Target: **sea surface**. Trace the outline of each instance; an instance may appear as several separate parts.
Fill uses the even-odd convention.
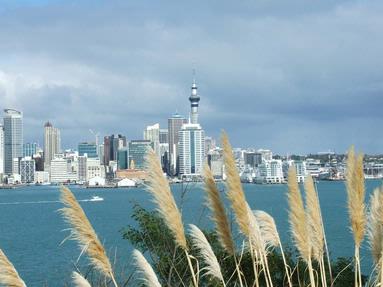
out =
[[[69,281],[70,275],[76,266],[80,266],[80,270],[86,270],[84,258],[77,262],[80,252],[73,240],[62,242],[69,234],[68,228],[57,210],[63,206],[59,201],[59,186],[28,186],[10,190],[0,190],[0,246],[14,265],[28,286],[60,286]],[[128,241],[122,239],[120,230],[128,225],[136,225],[131,217],[133,204],[138,204],[150,210],[155,208],[148,193],[143,188],[125,189],[88,189],[72,185],[71,189],[79,201],[111,258],[115,263],[118,270],[123,270],[127,276],[131,269],[130,265],[132,248]],[[332,258],[341,256],[350,258],[353,254],[353,241],[348,223],[345,182],[327,182],[321,181],[317,185],[328,244]],[[291,245],[287,212],[286,185],[261,185],[245,184],[244,188],[247,199],[252,209],[259,209],[268,212],[274,217],[283,242]],[[193,223],[202,228],[211,228],[210,213],[205,204],[205,195],[201,184],[184,184],[172,185],[172,189],[177,202],[182,211],[185,224]],[[367,244],[365,240],[361,253],[363,270],[365,273],[371,270],[371,257]],[[379,187],[383,183],[377,180],[366,181],[367,199],[374,188]],[[94,195],[102,197],[104,201],[96,202],[88,201]],[[220,185],[220,189],[224,190],[224,185]]]

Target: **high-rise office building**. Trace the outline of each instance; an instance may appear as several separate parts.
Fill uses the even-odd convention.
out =
[[[184,177],[191,177],[197,175],[201,175],[203,170],[204,160],[205,156],[204,139],[204,132],[199,124],[184,124],[181,129],[179,133],[180,137],[179,146],[179,173]]]
[[[0,175],[4,173],[4,128],[2,124],[0,124]]]
[[[88,158],[97,158],[98,156],[97,146],[96,143],[83,142],[78,144],[78,150],[79,156],[83,156],[86,154]]]
[[[187,122],[186,118],[177,113],[173,115],[168,119],[168,132],[169,154],[169,163],[170,165],[169,170],[169,174],[174,175],[176,175],[178,170],[178,150],[179,136],[179,132],[181,129],[182,125],[187,123]]]
[[[144,169],[145,167],[145,157],[148,150],[153,147],[151,141],[147,140],[133,140],[129,142],[129,162],[133,164],[135,169]],[[129,165],[131,169],[133,167]]]
[[[191,105],[191,122],[187,124],[184,124],[179,132],[179,144],[178,148],[179,154],[179,174],[183,177],[192,177],[197,176],[202,174],[205,156],[205,136],[204,132],[198,122],[198,107],[200,99],[197,93],[197,86],[194,79],[191,90],[191,95],[189,98]]]
[[[160,129],[159,136],[159,140],[160,144],[168,144],[168,129]]]
[[[23,117],[22,112],[12,109],[5,109],[4,112],[5,113],[3,121],[4,121],[4,174],[12,174],[13,168],[13,159],[22,157],[23,153]]]
[[[122,170],[130,168],[129,167],[129,149],[126,147],[121,149],[118,152],[117,160],[117,164],[118,170]]]
[[[37,152],[37,143],[27,143],[23,144],[23,157],[33,157]]]
[[[158,123],[155,124],[151,126],[147,126],[145,130],[144,131],[144,140],[148,140],[152,142],[153,150],[157,155],[159,159],[161,155],[160,152],[160,127]]]
[[[21,159],[19,165],[20,163],[20,168],[21,182],[24,183],[32,183],[34,182],[35,166],[35,162],[33,158],[29,156]]]
[[[61,150],[61,143],[60,130],[57,128],[53,127],[53,126],[49,121],[45,123],[44,128],[44,169],[49,171],[49,167],[56,154],[59,154]]]
[[[118,150],[123,148],[127,146],[127,142],[126,137],[119,134],[117,136],[113,135],[104,137],[104,164],[108,166],[110,161],[117,161],[117,156]]]

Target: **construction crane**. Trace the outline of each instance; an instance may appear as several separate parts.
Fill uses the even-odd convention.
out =
[[[95,136],[95,142],[98,149],[99,141],[99,134],[100,134],[99,132],[95,132],[91,129],[89,129],[90,133],[94,136]]]

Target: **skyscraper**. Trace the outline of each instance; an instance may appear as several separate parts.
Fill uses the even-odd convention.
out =
[[[79,156],[83,156],[86,154],[88,158],[97,158],[98,156],[97,146],[96,143],[84,142],[78,144],[78,148]]]
[[[170,165],[169,170],[169,174],[174,175],[178,174],[177,173],[178,167],[177,169],[178,163],[178,151],[179,135],[179,131],[180,131],[183,124],[187,123],[187,119],[177,113],[173,115],[168,119],[168,132],[169,154],[169,161]]]
[[[150,140],[152,143],[154,151],[157,155],[159,159],[161,155],[160,152],[160,127],[158,123],[157,123],[151,126],[147,126],[145,130],[144,131],[144,140]]]
[[[205,155],[205,149],[204,132],[199,124],[194,124],[190,123],[183,125],[179,133],[180,137],[179,146],[179,172],[182,177],[191,177],[202,174]]]
[[[179,132],[179,144],[178,148],[179,154],[179,172],[182,177],[193,178],[194,176],[198,176],[202,174],[202,172],[205,156],[205,135],[203,130],[198,122],[198,107],[200,99],[197,93],[197,85],[194,79],[191,89],[191,95],[189,98],[191,105],[191,120],[189,124],[184,124]]]
[[[168,129],[160,129],[159,138],[160,144],[167,144],[168,142]]]
[[[23,156],[23,119],[22,112],[12,109],[5,109],[4,121],[4,174],[12,174],[13,166],[13,158],[19,158]]]
[[[133,140],[129,142],[129,149],[128,153],[130,164],[129,162],[129,167],[131,168],[140,169],[144,169],[145,167],[145,157],[148,150],[153,147],[151,141],[147,140]]]
[[[104,137],[104,164],[108,166],[110,161],[117,161],[117,156],[118,150],[123,148],[127,146],[127,142],[126,137],[119,134],[117,136],[113,135]]]
[[[60,130],[57,128],[53,127],[53,126],[49,121],[45,123],[44,128],[44,169],[49,171],[49,167],[51,162],[54,158],[56,154],[60,153],[61,149],[61,143]]]
[[[32,157],[36,154],[37,150],[37,143],[26,143],[24,144],[23,145],[23,157]]]

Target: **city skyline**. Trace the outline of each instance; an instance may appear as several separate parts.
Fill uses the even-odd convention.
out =
[[[269,148],[280,154],[317,152],[331,149],[341,154],[352,144],[366,153],[382,153],[383,140],[376,128],[383,124],[383,118],[380,108],[383,103],[382,73],[383,65],[380,55],[383,45],[381,37],[383,4],[378,1],[325,1],[305,6],[298,0],[282,3],[274,1],[260,1],[237,3],[213,3],[209,6],[203,2],[162,4],[144,1],[127,3],[120,1],[75,2],[31,0],[27,1],[3,1],[0,10],[0,53],[0,100],[4,108],[13,108],[24,112],[24,142],[37,141],[42,145],[43,137],[41,126],[49,120],[62,131],[63,147],[76,147],[79,142],[93,140],[89,128],[103,135],[124,133],[129,139],[140,139],[145,126],[159,122],[161,127],[166,126],[166,120],[176,111],[188,118],[187,101],[192,70],[195,66],[202,100],[200,119],[206,134],[218,140],[221,129],[226,129],[235,147]]]

